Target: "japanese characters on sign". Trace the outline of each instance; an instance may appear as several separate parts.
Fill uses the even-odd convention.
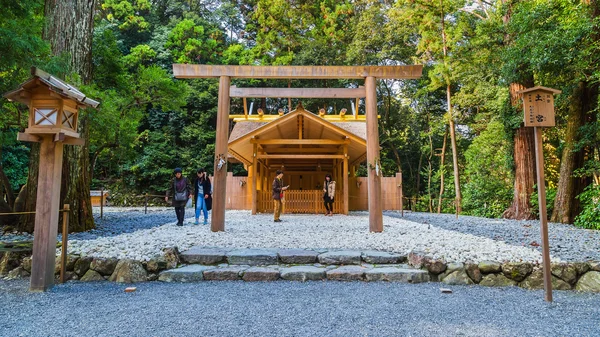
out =
[[[519,92],[523,94],[524,118],[524,127],[551,127],[555,126],[554,100],[553,95],[560,92],[559,90],[542,87],[536,87],[528,89]]]

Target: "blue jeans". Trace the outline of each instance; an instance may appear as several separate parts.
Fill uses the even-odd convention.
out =
[[[195,216],[197,220],[200,217],[201,209],[204,213],[204,222],[208,222],[208,213],[206,204],[206,200],[204,199],[204,195],[200,195],[197,197],[197,201],[195,211]]]

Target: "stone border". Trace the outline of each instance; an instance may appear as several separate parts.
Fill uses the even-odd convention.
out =
[[[449,285],[518,286],[527,289],[543,289],[543,276],[541,265],[527,262],[510,262],[502,263],[495,261],[452,263],[434,259],[420,252],[412,252],[407,255],[376,251],[288,249],[247,249],[195,247],[181,254],[175,247],[163,249],[163,255],[144,262],[126,259],[81,257],[72,254],[67,257],[66,280],[97,281],[106,280],[123,283],[132,283],[159,280],[169,282],[191,282],[207,280],[273,281],[281,279],[299,281],[322,280],[355,281],[388,281],[418,283],[423,282],[442,282]],[[552,263],[552,284],[554,290],[573,290],[591,292],[600,292],[600,261],[588,262]],[[9,269],[6,279],[29,277],[31,269],[31,258],[28,253],[5,252],[0,258],[1,276]],[[60,260],[58,256],[55,271],[58,276],[60,270]]]

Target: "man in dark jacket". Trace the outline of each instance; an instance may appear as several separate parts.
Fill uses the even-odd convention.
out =
[[[282,178],[283,176],[283,171],[277,169],[276,176],[273,182],[272,188],[273,192],[274,206],[274,222],[281,222],[280,215],[282,204],[283,191],[287,190],[290,186],[283,186]]]

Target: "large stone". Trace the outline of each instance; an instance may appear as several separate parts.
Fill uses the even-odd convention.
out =
[[[124,259],[119,261],[114,271],[109,280],[112,281],[122,283],[129,283],[142,282],[147,281],[148,274],[146,270],[142,266],[141,262],[133,260],[128,259]]]
[[[281,262],[285,264],[311,264],[316,262],[318,257],[319,253],[312,250],[298,249],[280,249],[277,253]]]
[[[445,271],[446,271],[447,267],[448,267],[445,261],[441,260],[436,260],[428,258],[424,260],[423,265],[430,273],[436,275],[440,274]]]
[[[73,271],[80,277],[82,277],[88,270],[92,261],[93,261],[93,258],[88,256],[83,256],[85,257],[80,257],[75,263]]]
[[[407,269],[391,267],[383,267],[381,268],[375,268],[365,271],[365,277],[367,281],[386,281],[395,282],[416,283],[429,282],[429,275],[427,271],[418,269]]]
[[[177,247],[171,247],[167,248],[163,248],[163,256],[165,260],[167,263],[167,268],[169,269],[176,268],[180,263],[179,252]]]
[[[119,261],[118,259],[114,258],[94,258],[90,265],[90,269],[91,269],[97,272],[101,275],[106,276],[111,276],[114,271]]]
[[[8,251],[0,252],[0,276],[5,275],[19,266],[24,258],[31,255],[31,249],[26,251]]]
[[[189,264],[198,264],[209,265],[218,264],[226,261],[227,250],[218,248],[211,248],[193,247],[188,250],[181,253],[180,255],[183,262]]]
[[[543,274],[543,270],[541,269],[535,269],[526,279],[519,283],[519,286],[523,288],[530,289],[543,289],[544,287]]]
[[[420,269],[423,265],[424,261],[426,260],[426,256],[425,253],[418,251],[411,251],[408,255],[407,261],[409,265],[415,268]]]
[[[26,256],[28,257],[24,257],[22,260],[21,266],[28,272],[31,273],[32,263],[32,257],[30,256]]]
[[[75,264],[79,258],[79,256],[77,255],[67,254],[66,263],[66,271],[72,271],[74,270]],[[60,274],[61,266],[61,257],[62,256],[58,255],[55,258],[55,273],[56,275]],[[28,262],[29,264],[29,268],[31,268],[31,258]]]
[[[478,264],[478,267],[482,274],[497,273],[502,270],[502,266],[499,262],[493,261],[483,261]]]
[[[276,251],[267,249],[237,249],[227,253],[227,257],[229,264],[236,265],[248,265],[252,266],[261,265],[266,265],[277,264],[278,260],[278,256]]]
[[[588,263],[584,262],[573,262],[575,263],[571,263],[575,268],[577,272],[577,275],[580,276],[584,274],[590,270],[590,266]]]
[[[242,279],[245,281],[275,281],[279,279],[280,275],[279,270],[273,268],[265,267],[252,267],[244,271]]]
[[[12,270],[7,274],[6,278],[9,279],[18,279],[25,278],[30,276],[30,273],[25,270],[22,266],[20,266]]]
[[[326,278],[326,269],[310,266],[292,266],[294,267],[282,268],[280,270],[280,277],[285,280],[294,281],[302,281],[302,282],[314,280],[322,280]]]
[[[240,280],[241,275],[246,268],[238,266],[230,266],[232,267],[217,268],[204,271],[203,276],[204,280],[225,281],[231,281]]]
[[[319,263],[323,264],[342,265],[359,265],[361,262],[361,251],[345,250],[339,251],[330,251],[319,255],[318,258]]]
[[[149,273],[159,273],[159,272],[168,268],[168,265],[166,260],[164,256],[161,256],[150,259],[146,264],[146,268]]]
[[[536,269],[523,281],[519,283],[520,287],[528,289],[544,289],[544,280],[543,269]],[[571,285],[555,276],[551,276],[552,289],[557,290],[569,290],[572,288]]]
[[[596,271],[589,271],[582,276],[578,281],[575,287],[575,289],[579,291],[594,292],[600,292],[600,272]]]
[[[372,251],[363,251],[361,255],[363,261],[370,264],[396,264],[405,262],[408,258],[404,255],[394,253],[378,251],[370,250]]]
[[[326,271],[327,279],[331,280],[344,281],[360,281],[364,280],[365,276],[365,271],[369,269],[359,266],[349,265],[351,266],[343,266],[333,269]]]
[[[89,269],[85,274],[80,280],[85,282],[100,281],[105,281],[104,277],[98,272],[94,271],[96,270]]]
[[[508,278],[502,274],[498,273],[500,274],[490,274],[484,275],[480,283],[479,284],[483,286],[497,287],[512,286],[516,286],[517,282]]]
[[[596,261],[589,263],[589,269],[592,271],[596,271],[600,272],[600,262]]]
[[[474,283],[468,275],[465,270],[457,270],[445,276],[442,280],[442,282],[443,282],[450,285],[470,285]]]
[[[505,276],[510,279],[519,282],[523,281],[533,270],[532,264],[527,262],[523,263],[519,262],[510,262],[502,265],[502,271]]]
[[[573,284],[577,281],[577,270],[575,266],[567,263],[553,263],[551,266],[551,274],[559,278],[568,283]]]
[[[475,283],[479,283],[480,282],[482,278],[482,274],[478,266],[478,264],[472,263],[468,263],[465,265],[465,269],[467,273],[467,274]]]
[[[459,271],[464,271],[465,269],[465,267],[463,263],[452,263],[448,264],[446,269],[445,271],[445,275],[448,275],[454,272]]]
[[[158,280],[165,282],[196,282],[204,280],[203,272],[209,270],[216,268],[214,266],[194,265],[190,265],[175,269],[166,270],[160,273]]]

